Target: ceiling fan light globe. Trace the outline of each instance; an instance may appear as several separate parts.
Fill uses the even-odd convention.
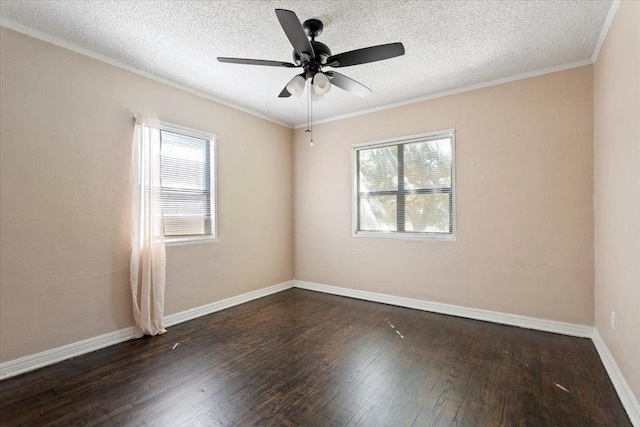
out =
[[[311,97],[312,101],[319,101],[324,99],[324,95],[317,94],[316,92],[312,90],[311,93]]]
[[[286,88],[288,92],[295,96],[300,97],[304,90],[306,81],[301,75],[297,75],[287,84]]]
[[[319,72],[314,75],[312,83],[314,94],[321,96],[329,92],[331,88],[331,84],[328,77],[323,73]]]

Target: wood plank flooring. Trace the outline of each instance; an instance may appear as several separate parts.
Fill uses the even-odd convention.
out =
[[[274,425],[295,426],[627,426],[631,425],[591,341],[328,295],[297,289],[293,289],[175,326],[161,336],[130,341],[0,382],[0,426],[49,425],[229,426]]]

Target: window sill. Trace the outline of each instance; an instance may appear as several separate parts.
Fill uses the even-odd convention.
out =
[[[407,240],[430,241],[435,241],[456,242],[456,234],[443,234],[441,235],[433,233],[421,233],[399,232],[382,232],[360,231],[358,232],[352,232],[352,237],[363,238],[375,238]]]
[[[183,237],[169,238],[165,238],[165,246],[179,246],[193,244],[213,242],[217,242],[219,240],[213,236],[197,236],[195,237]]]

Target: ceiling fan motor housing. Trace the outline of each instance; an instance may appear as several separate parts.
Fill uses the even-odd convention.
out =
[[[328,46],[323,43],[316,41],[310,41],[314,51],[314,56],[310,62],[320,65],[325,64],[327,60],[331,55],[331,51]],[[303,61],[300,55],[295,51],[293,51],[293,62],[297,65],[302,65]]]

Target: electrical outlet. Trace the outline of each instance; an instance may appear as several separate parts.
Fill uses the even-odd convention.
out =
[[[614,330],[615,330],[615,328],[616,316],[615,311],[611,311],[611,329]]]

